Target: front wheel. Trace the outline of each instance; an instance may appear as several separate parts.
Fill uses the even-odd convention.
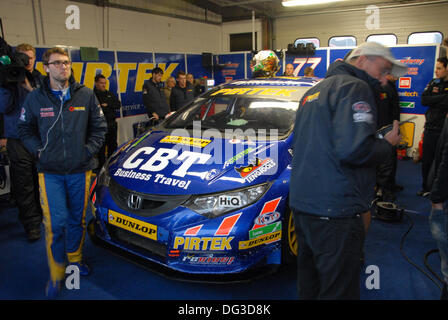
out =
[[[282,261],[285,263],[294,263],[296,260],[298,249],[298,245],[297,238],[295,230],[294,217],[292,210],[288,206],[285,211],[285,214],[282,225]]]

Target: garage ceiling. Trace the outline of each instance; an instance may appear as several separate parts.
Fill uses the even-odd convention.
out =
[[[257,18],[262,17],[275,18],[305,14],[309,14],[320,11],[339,10],[350,10],[363,9],[370,5],[376,5],[380,7],[387,6],[429,4],[443,2],[448,2],[448,1],[430,0],[421,1],[411,0],[401,0],[397,1],[389,0],[344,0],[332,3],[293,7],[283,7],[280,0],[183,0],[189,3],[218,14],[222,16],[222,22],[251,19],[252,17],[252,11],[254,11]]]

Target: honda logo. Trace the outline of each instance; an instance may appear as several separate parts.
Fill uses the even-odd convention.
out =
[[[142,206],[143,202],[141,197],[137,195],[133,194],[130,194],[128,198],[128,206],[130,209],[137,210],[142,208]]]

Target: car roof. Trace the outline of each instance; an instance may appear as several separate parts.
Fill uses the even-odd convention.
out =
[[[259,78],[247,79],[235,80],[230,82],[225,85],[227,86],[271,86],[276,87],[280,86],[299,87],[310,87],[323,79],[315,77],[296,77],[278,76],[280,77],[264,78]]]

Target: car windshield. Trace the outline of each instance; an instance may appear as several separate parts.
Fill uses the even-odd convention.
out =
[[[300,91],[299,95],[296,94],[288,100],[283,97],[266,96],[256,95],[252,96],[243,94],[219,94],[222,90],[215,91],[198,98],[188,106],[183,108],[167,119],[164,125],[165,128],[174,129],[180,128],[185,129],[192,129],[200,124],[202,130],[211,129],[215,129],[222,131],[233,129],[238,129],[245,130],[252,129],[256,132],[262,129],[266,130],[268,136],[274,130],[279,135],[284,135],[290,132],[294,124],[296,112],[299,104],[299,98],[310,88],[302,87],[297,87],[293,91]]]

